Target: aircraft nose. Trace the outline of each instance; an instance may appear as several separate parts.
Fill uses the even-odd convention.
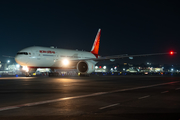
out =
[[[18,55],[15,56],[15,60],[19,65],[20,60],[21,62],[21,57]]]
[[[15,60],[18,64],[23,65],[25,65],[27,62],[28,61],[24,58],[22,57],[24,56],[18,55],[15,56]]]

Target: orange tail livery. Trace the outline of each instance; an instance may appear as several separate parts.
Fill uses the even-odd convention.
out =
[[[101,33],[101,29],[99,29],[97,34],[93,45],[91,51],[91,53],[95,55],[96,57],[97,59],[99,55],[98,56],[99,49],[100,39]]]

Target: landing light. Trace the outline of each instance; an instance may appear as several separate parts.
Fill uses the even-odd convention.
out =
[[[62,61],[63,65],[68,65],[69,64],[69,60],[65,59]]]
[[[29,68],[27,66],[23,66],[22,69],[27,72],[29,71]]]

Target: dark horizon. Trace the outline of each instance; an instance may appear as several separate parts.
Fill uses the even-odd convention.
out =
[[[114,0],[110,2],[105,0],[103,1],[53,1],[36,2],[30,1],[3,1],[0,5],[0,38],[1,42],[0,47],[0,61],[5,61],[9,58],[2,57],[2,55],[15,56],[18,51],[29,46],[48,46],[46,47],[54,46],[59,48],[76,49],[90,51],[95,37],[98,30],[100,27],[102,30],[99,54],[103,56],[126,54],[132,55],[135,54],[140,54],[157,53],[168,52],[172,50],[179,53],[180,36],[179,33],[180,32],[179,13],[178,1],[164,1],[160,2],[146,1],[118,1]],[[167,55],[144,57],[138,57],[131,61],[134,63],[143,63],[147,62],[158,63],[179,64],[180,58],[178,54],[173,56]]]

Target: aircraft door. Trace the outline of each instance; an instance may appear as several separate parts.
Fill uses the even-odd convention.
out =
[[[60,61],[59,60],[59,55],[54,55],[54,59],[53,57],[54,62]]]
[[[34,58],[36,57],[35,51],[33,49],[31,52],[31,57]]]
[[[37,60],[41,60],[42,55],[38,52],[40,51],[36,51]]]

